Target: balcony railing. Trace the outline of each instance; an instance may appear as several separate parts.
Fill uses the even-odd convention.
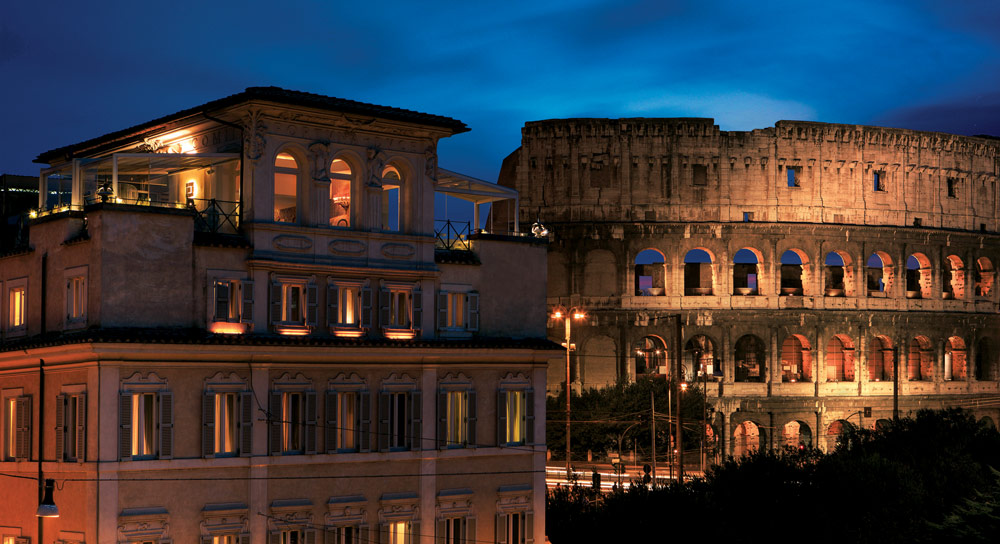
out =
[[[470,222],[467,221],[435,220],[435,235],[436,239],[435,244],[436,249],[456,251],[471,251],[471,246],[468,239],[470,232]]]
[[[196,209],[195,228],[196,232],[231,234],[236,234],[239,228],[241,211],[239,202],[226,201],[214,199],[189,199],[189,207]]]

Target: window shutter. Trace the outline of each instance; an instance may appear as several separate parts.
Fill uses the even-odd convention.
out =
[[[326,424],[324,432],[325,442],[325,450],[328,454],[336,452],[337,446],[337,436],[341,433],[341,429],[338,427],[337,416],[339,398],[337,392],[333,390],[327,390],[325,396],[325,418]]]
[[[436,529],[435,540],[436,544],[447,544],[447,531],[448,519],[439,519],[436,523]]]
[[[447,432],[448,426],[447,415],[447,391],[439,390],[437,394],[437,418],[438,423],[437,428],[437,446],[440,450],[447,446]]]
[[[160,411],[159,440],[160,444],[159,459],[171,459],[173,451],[173,443],[172,392],[162,392],[158,394]]]
[[[213,282],[214,284],[214,308],[213,321],[228,321],[229,315],[230,282],[217,280]]]
[[[412,543],[420,543],[420,525],[419,521],[413,521],[408,523],[409,534],[410,538],[407,542],[407,544]]]
[[[269,454],[280,454],[282,451],[282,421],[283,417],[282,410],[282,397],[280,392],[271,392],[270,396],[268,420],[269,422]]]
[[[242,299],[241,316],[240,321],[243,323],[253,323],[254,301],[254,281],[248,279],[241,282],[241,289]]]
[[[379,323],[382,328],[387,328],[390,323],[390,291],[384,288],[380,288],[379,293]]]
[[[381,391],[379,394],[378,421],[378,428],[377,432],[378,438],[378,451],[387,451],[389,442],[389,405],[390,397],[387,392]]]
[[[240,402],[240,428],[239,426],[240,451],[239,455],[243,457],[250,457],[253,453],[253,442],[252,438],[254,409],[252,392],[242,392],[239,394]]]
[[[338,323],[339,313],[339,288],[334,284],[329,284],[327,291],[327,320],[328,326],[333,326]]]
[[[340,528],[328,526],[324,528],[324,544],[340,544]]]
[[[31,414],[31,409],[32,405],[30,396],[20,396],[16,402],[16,421],[15,458],[19,460],[30,460],[31,448],[30,432],[32,419]]]
[[[378,544],[389,544],[389,529],[387,524],[379,524],[378,529]]]
[[[470,292],[467,296],[467,330],[472,331],[479,331],[479,292]]]
[[[131,446],[132,401],[132,395],[128,393],[121,393],[119,401],[119,457],[121,461],[130,460],[132,455]]]
[[[464,543],[473,543],[477,542],[476,537],[477,537],[476,524],[476,518],[472,517],[466,518],[464,539],[461,541]]]
[[[525,515],[524,529],[525,531],[525,544],[534,544],[534,516],[532,512],[526,512]]]
[[[305,535],[305,544],[316,544],[317,538],[317,531],[314,529],[309,529],[304,531]]]
[[[466,393],[467,399],[467,407],[466,411],[467,415],[466,421],[467,429],[467,447],[477,447],[477,434],[476,430],[477,424],[477,395],[475,390],[471,389]]]
[[[422,292],[420,289],[418,284],[413,290],[411,294],[412,304],[411,303],[412,311],[411,328],[419,332],[422,328]]]
[[[507,392],[502,389],[498,391],[497,398],[498,399],[497,406],[498,421],[497,426],[497,446],[505,446],[507,441],[507,415]]]
[[[212,536],[202,536],[201,539],[201,544],[213,544],[214,540]]]
[[[29,544],[32,542],[31,541],[30,537],[17,537],[15,538],[14,539],[14,544]]]
[[[318,323],[318,288],[316,284],[312,282],[307,284],[306,291],[306,298],[307,302],[306,307],[306,325],[315,327]]]
[[[56,398],[56,412],[55,417],[56,421],[55,444],[55,456],[57,461],[63,461],[65,454],[65,442],[66,438],[65,429],[65,412],[67,395],[63,394],[59,394]],[[74,426],[76,422],[71,422]]]
[[[533,389],[528,389],[525,394],[526,400],[526,406],[525,410],[526,418],[526,425],[525,430],[526,444],[529,445],[534,444],[534,439],[535,435],[534,430],[534,393]]]
[[[358,528],[358,533],[357,544],[371,544],[371,541],[369,539],[369,534],[370,530],[367,525],[363,525]]]
[[[410,393],[411,408],[410,415],[411,432],[410,449],[418,451],[423,450],[422,429],[422,406],[421,393],[418,389]]]
[[[371,287],[368,285],[364,285],[361,290],[361,326],[368,329],[372,328],[373,324],[372,307],[373,302],[372,299],[373,295]]]
[[[251,540],[250,535],[251,534],[245,533],[239,535],[238,540],[238,544],[251,544]]]
[[[270,292],[270,314],[269,319],[272,324],[279,323],[283,320],[282,311],[282,284],[279,282],[272,282]]]
[[[496,517],[495,534],[495,540],[497,544],[508,544],[507,533],[507,516],[499,513]],[[510,543],[513,544],[520,544],[518,543]]]
[[[281,531],[275,531],[268,534],[268,544],[281,544]]]
[[[86,410],[86,393],[80,393],[77,397],[77,422],[70,422],[76,424],[76,461],[83,462],[86,458]]]
[[[439,291],[437,297],[437,325],[438,329],[445,329],[448,325],[447,321],[448,309],[448,293],[445,291]]]
[[[317,451],[317,393],[313,391],[305,392],[305,453],[314,455]]]
[[[203,457],[209,458],[214,456],[215,448],[215,394],[207,392],[203,395],[202,418],[203,422],[202,435],[202,453]]]
[[[359,423],[358,427],[359,438],[358,443],[360,452],[369,452],[371,449],[371,400],[369,391],[361,391],[358,396],[359,408]]]

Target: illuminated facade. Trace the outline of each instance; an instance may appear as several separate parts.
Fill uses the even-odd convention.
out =
[[[526,123],[520,148],[506,160],[500,182],[519,190],[521,221],[540,221],[553,232],[548,265],[548,306],[585,309],[588,319],[573,326],[573,385],[578,388],[600,387],[621,378],[670,374],[680,355],[683,379],[706,388],[710,407],[708,441],[717,453],[740,454],[752,448],[804,444],[830,447],[845,422],[870,426],[892,417],[895,369],[898,363],[900,414],[927,407],[964,406],[989,423],[998,421],[1000,333],[995,268],[1000,258],[997,180],[1000,173],[1000,140],[852,125],[781,121],[773,127],[745,132],[721,132],[711,119],[567,119]],[[547,382],[551,394],[565,381],[565,361],[553,359]],[[562,339],[562,322],[550,320],[550,338]]]
[[[513,233],[492,233],[435,221],[434,202],[442,194],[472,202],[478,214],[480,204],[517,197],[514,191],[436,167],[437,141],[468,129],[450,118],[273,88],[251,88],[239,94],[39,156],[41,196],[27,235],[9,239],[0,258],[1,294],[0,399],[3,405],[0,510],[0,535],[18,542],[196,542],[220,544],[411,543],[488,541],[541,542],[544,529],[544,395],[532,393],[545,379],[545,362],[558,347],[545,339],[545,242]],[[38,477],[55,479],[59,519],[36,520]]]

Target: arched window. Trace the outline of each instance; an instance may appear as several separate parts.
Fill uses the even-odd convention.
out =
[[[913,299],[918,299],[931,298],[931,270],[930,261],[923,253],[915,253],[908,257],[906,265],[906,298]]]
[[[976,296],[987,298],[992,296],[995,279],[995,271],[989,258],[985,257],[980,257],[977,261],[975,281]]]
[[[400,195],[402,179],[398,170],[394,167],[388,165],[383,172],[382,177],[382,214],[381,227],[382,231],[396,232],[400,231]]]
[[[711,255],[706,251],[702,249],[693,249],[686,254],[684,260],[684,277],[685,295],[712,295],[714,282],[712,266],[713,259]]]
[[[734,456],[738,458],[752,453],[762,447],[766,442],[763,429],[753,421],[744,421],[734,428]]]
[[[781,294],[787,296],[799,296],[804,294],[804,289],[805,269],[803,265],[807,262],[804,254],[794,250],[786,250],[781,257],[781,273],[780,282]]]
[[[844,253],[834,251],[827,254],[824,261],[825,267],[825,287],[824,296],[831,297],[842,297],[852,295],[854,291],[853,280],[853,270],[850,265],[849,257]]]
[[[933,379],[934,359],[931,341],[925,336],[917,336],[910,341],[907,356],[907,379],[910,381],[929,381]]]
[[[793,335],[786,338],[782,344],[781,351],[782,382],[807,382],[812,380],[812,355],[808,341],[803,335]]]
[[[274,165],[274,221],[293,223],[297,222],[297,199],[299,179],[299,172],[298,165],[294,157],[290,154],[282,152],[277,155]]]
[[[635,284],[635,296],[661,296],[665,294],[665,258],[659,251],[652,249],[645,249],[637,255],[634,262],[635,268],[634,282]]]
[[[755,295],[759,294],[758,282],[759,278],[759,271],[758,267],[759,261],[758,257],[753,250],[743,248],[736,252],[733,261],[733,281],[734,295]]]
[[[967,371],[966,347],[964,342],[960,337],[954,336],[946,340],[945,349],[944,372],[944,380],[966,380]]]
[[[850,428],[851,424],[844,420],[836,420],[829,425],[827,430],[826,439],[827,452],[832,452],[836,449],[837,443],[844,431]]]
[[[735,356],[734,377],[736,382],[765,382],[767,374],[766,356],[763,341],[754,335],[745,335],[738,339],[735,345]]]
[[[942,267],[943,272],[942,277],[942,298],[947,299],[964,299],[965,293],[965,281],[964,264],[961,258],[956,255],[950,255],[945,258]]]
[[[875,382],[892,380],[893,376],[893,355],[891,343],[887,337],[883,336],[878,336],[871,339],[868,360],[868,365],[869,381],[875,381]]]
[[[783,426],[783,443],[786,447],[799,448],[807,448],[812,447],[812,434],[810,428],[807,423],[800,421],[790,421]]]
[[[637,377],[645,375],[666,374],[669,364],[669,360],[667,350],[663,340],[655,336],[647,336],[640,340],[635,347],[633,359],[634,369],[634,375]]]
[[[975,370],[975,376],[977,381],[997,381],[998,377],[996,355],[993,351],[991,342],[986,338],[981,338],[976,345]]]
[[[885,252],[875,252],[866,260],[867,270],[866,280],[867,292],[868,297],[884,297],[891,288],[893,282],[892,263],[891,259]]]
[[[334,159],[330,166],[330,216],[329,225],[339,227],[349,227],[351,223],[351,197],[353,176],[351,167],[347,162],[341,159]]]
[[[848,381],[854,381],[855,374],[854,369],[855,352],[853,342],[845,335],[836,335],[830,339],[827,345],[825,358],[827,374],[827,381],[831,382]]]
[[[715,381],[722,378],[722,368],[716,368],[713,341],[704,335],[696,335],[686,342],[684,350],[683,369],[684,374],[682,382],[692,377],[697,381],[704,379],[708,381]]]

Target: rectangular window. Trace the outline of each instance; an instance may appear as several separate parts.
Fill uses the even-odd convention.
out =
[[[27,460],[30,455],[31,401],[29,396],[10,396],[3,399],[3,450],[0,459],[9,461],[22,460]]]
[[[287,392],[282,394],[282,452],[302,452],[304,449],[303,437],[304,415],[304,409],[303,394],[300,392]]]
[[[287,530],[280,533],[280,544],[305,544],[304,532],[301,530]]]
[[[346,286],[338,289],[338,305],[337,324],[343,326],[359,326],[360,294],[360,286]]]
[[[448,293],[447,317],[446,326],[449,328],[458,328],[460,329],[465,327],[465,305],[466,293]]]
[[[67,302],[66,315],[67,323],[77,323],[85,320],[86,316],[86,278],[83,276],[75,276],[67,279]]]
[[[444,519],[440,521],[439,529],[442,533],[439,540],[444,544],[466,544],[467,540],[466,530],[467,526],[466,519],[461,517]],[[474,538],[474,535],[469,536]],[[473,541],[473,538],[468,539]]]
[[[506,442],[509,444],[521,444],[524,442],[525,430],[525,414],[526,416],[525,401],[526,401],[524,391],[507,391],[507,438]]]
[[[379,421],[378,438],[380,451],[403,451],[412,449],[417,450],[421,449],[421,393],[416,390],[382,391],[379,396]]]
[[[165,391],[159,392],[126,392],[121,394],[119,407],[120,429],[120,459],[125,460],[152,459],[172,459],[173,439],[172,393]]]
[[[361,536],[361,527],[355,525],[353,526],[343,526],[331,527],[326,530],[328,538],[332,538],[332,540],[327,539],[327,543],[331,542],[334,544],[370,544],[367,540]]]
[[[390,318],[388,324],[388,328],[397,328],[406,329],[410,328],[410,291],[394,289],[390,291],[390,308],[389,306]]]
[[[524,512],[517,512],[499,516],[498,523],[498,536],[505,536],[503,541],[507,544],[526,544],[533,540],[533,524],[530,519],[532,516]]]
[[[948,177],[946,181],[947,183],[947,196],[950,198],[957,198],[957,191],[956,189],[957,179],[953,177]]]
[[[388,393],[389,399],[389,449],[408,449],[408,428],[407,407],[409,398],[409,394],[405,392]]]
[[[793,167],[786,167],[787,179],[787,187],[800,187],[801,175],[801,167],[791,166]]]
[[[214,435],[214,452],[215,456],[232,455],[237,452],[237,393],[232,392],[216,393],[214,397]]]
[[[27,306],[26,287],[13,287],[9,289],[8,302],[8,331],[20,331],[26,329],[26,314]]]
[[[409,544],[413,541],[409,537],[409,522],[402,521],[400,522],[394,522],[386,524],[385,528],[387,533],[387,538],[384,542],[388,544]]]
[[[291,324],[303,324],[304,320],[303,309],[305,305],[304,296],[304,288],[300,285],[286,284],[282,286],[282,321]]]
[[[697,186],[703,186],[707,185],[707,169],[706,165],[693,165],[693,184]]]
[[[438,329],[446,331],[477,331],[479,327],[479,292],[450,292],[442,290],[438,292]]]
[[[754,219],[754,212],[743,212],[743,221],[746,222],[752,222]]]
[[[85,433],[86,417],[85,394],[62,394],[57,396],[56,409],[56,458],[63,461],[82,461],[85,456]]]
[[[337,443],[335,448],[339,451],[356,451],[358,447],[358,438],[357,434],[358,428],[358,392],[342,392],[338,394],[338,409],[336,424]]]
[[[276,280],[272,284],[270,305],[270,321],[277,326],[277,332],[287,334],[306,334],[304,327],[316,325],[318,302],[318,289],[315,283],[301,279]]]
[[[885,173],[882,171],[873,171],[873,190],[877,192],[882,192],[886,190],[885,185]]]
[[[467,436],[468,400],[467,393],[463,391],[450,391],[445,393],[446,399],[446,413],[447,425],[446,446],[460,446],[466,444]]]
[[[238,535],[216,535],[212,537],[212,544],[238,544]]]
[[[533,427],[534,423],[533,406],[533,391],[529,389],[515,389],[507,390],[501,389],[498,393],[498,445],[505,446],[527,444],[533,443],[534,439]]]
[[[240,321],[240,309],[239,305],[240,297],[240,286],[238,280],[216,280],[214,283],[214,292],[215,308],[213,321],[236,322]]]
[[[131,450],[133,458],[151,458],[156,456],[155,436],[156,424],[155,393],[134,393],[132,397],[132,445]]]

